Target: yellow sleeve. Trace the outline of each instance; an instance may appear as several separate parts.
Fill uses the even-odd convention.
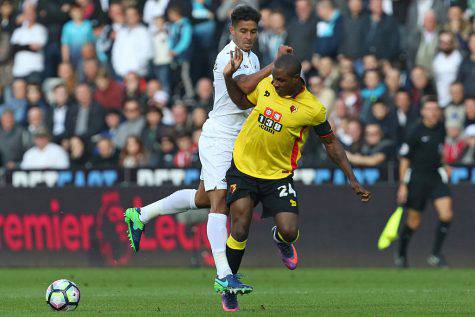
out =
[[[317,110],[315,116],[313,117],[313,121],[311,125],[314,126],[324,123],[327,119],[327,110],[325,106],[319,102],[318,106],[315,109]]]
[[[259,89],[261,85],[262,81],[261,81],[251,93],[247,95],[247,97],[248,101],[254,105],[257,105],[257,102],[259,94]]]
[[[270,76],[261,80],[253,91],[249,94],[247,96],[248,101],[255,105],[257,105],[257,103],[260,91],[264,91],[268,85],[270,85],[271,79],[272,81],[271,76]]]

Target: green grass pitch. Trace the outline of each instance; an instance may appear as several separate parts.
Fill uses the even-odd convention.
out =
[[[283,268],[263,269],[243,268],[244,280],[255,287],[254,293],[240,297],[241,312],[237,315],[288,316],[475,316],[475,270],[431,270],[415,269],[403,271],[392,269],[301,269],[291,272]],[[76,269],[58,269],[0,269],[0,316],[50,316],[57,313],[51,311],[44,301],[44,293],[49,283],[56,279],[67,278],[77,283],[81,291],[81,301],[77,311],[69,313],[75,316],[158,316],[166,315],[193,316],[223,316],[218,295],[212,292],[212,270],[202,269],[134,269],[130,268]]]

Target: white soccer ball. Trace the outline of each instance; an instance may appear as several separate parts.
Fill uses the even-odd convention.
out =
[[[60,311],[71,311],[76,309],[79,303],[80,299],[80,293],[79,289],[76,284],[66,279],[55,280],[47,289],[46,292],[46,302],[53,310]]]

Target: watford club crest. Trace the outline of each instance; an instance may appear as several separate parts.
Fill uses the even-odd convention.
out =
[[[237,188],[237,184],[231,184],[230,187],[231,194],[233,194]]]
[[[298,110],[297,106],[293,105],[291,105],[290,108],[290,112],[293,113],[297,111]]]

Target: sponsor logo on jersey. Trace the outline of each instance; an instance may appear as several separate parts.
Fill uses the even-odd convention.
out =
[[[270,92],[266,90],[264,94],[265,97],[269,97],[270,96]]]
[[[282,114],[276,111],[269,107],[266,107],[264,114],[259,114],[258,119],[259,124],[260,122],[260,127],[264,130],[272,134],[276,132],[280,132],[281,131],[283,126],[280,122],[282,118]]]

